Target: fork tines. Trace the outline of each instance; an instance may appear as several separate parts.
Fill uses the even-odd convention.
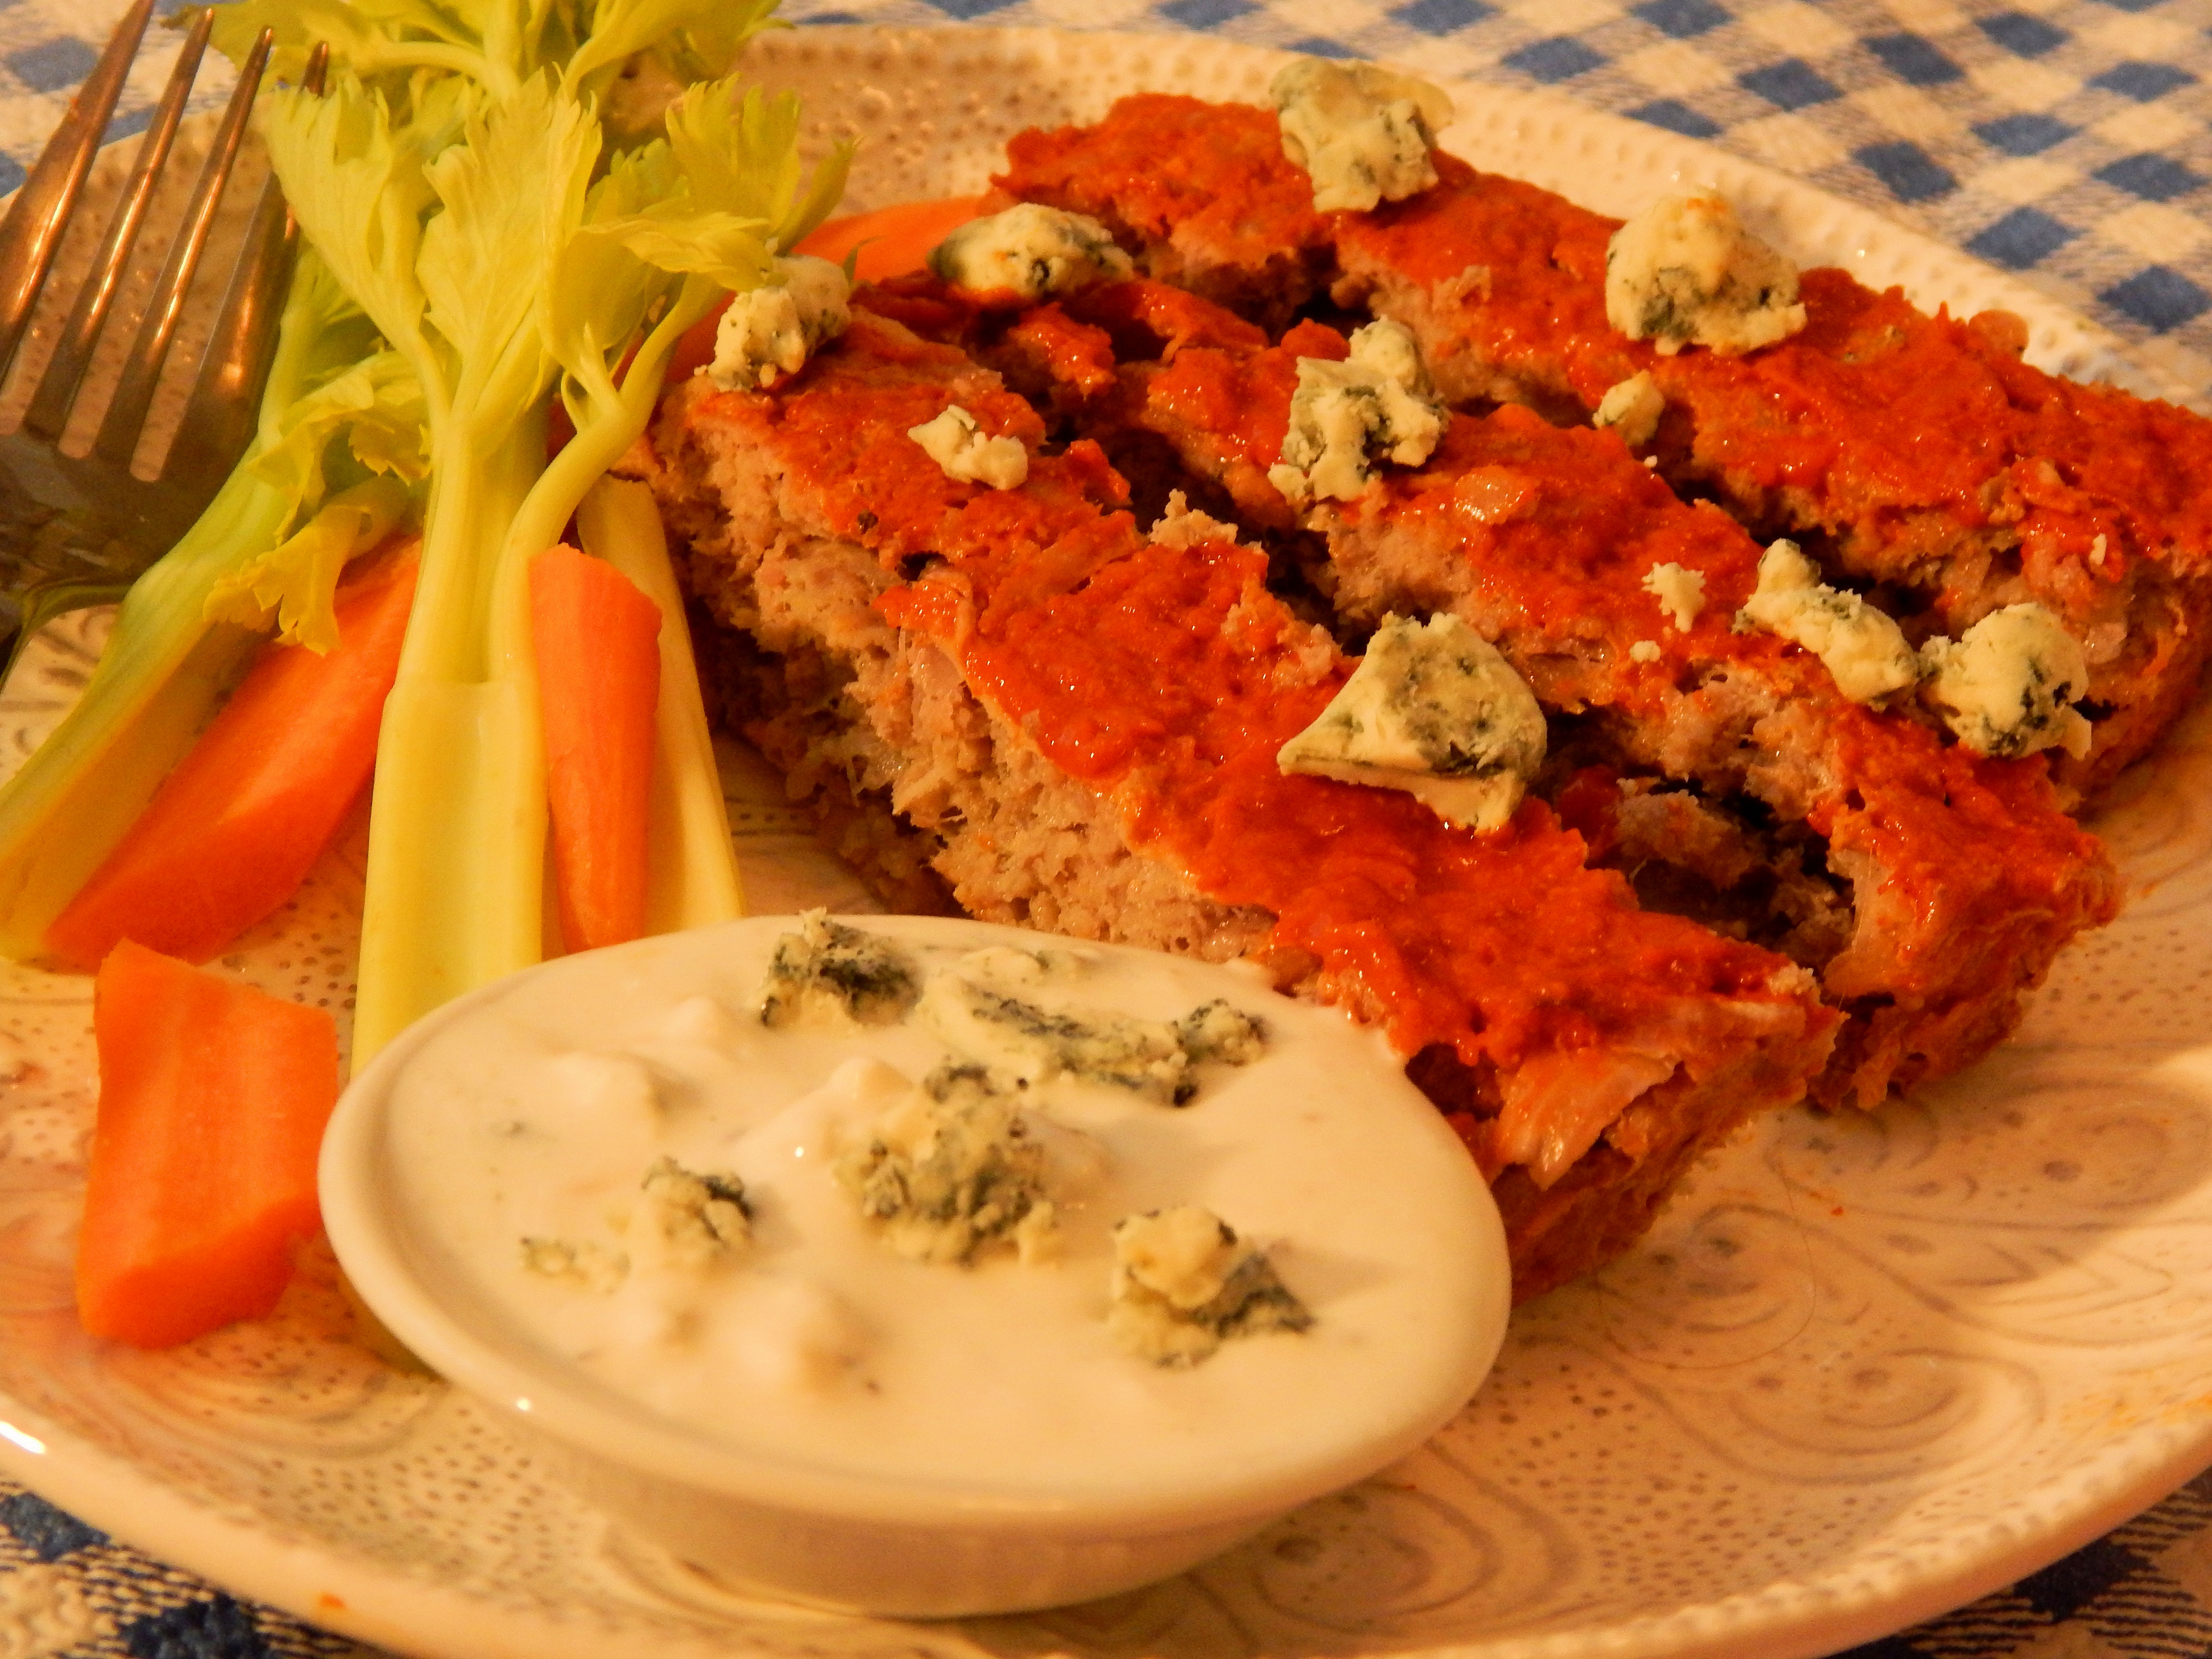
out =
[[[134,0],[87,80],[70,100],[61,124],[27,177],[0,231],[0,372],[5,371],[21,339],[82,185],[120,94],[153,7],[153,0]]]
[[[20,272],[0,269],[0,371],[18,346],[141,38],[152,0],[136,0],[24,185],[0,234],[0,248],[20,249]],[[24,422],[27,430],[58,441],[122,279],[171,149],[207,43],[213,15],[204,8],[196,16],[141,144],[135,166]],[[247,116],[270,52],[270,38],[265,30],[244,64],[163,268],[151,294],[96,444],[100,453],[127,466],[245,132]]]
[[[15,430],[0,434],[0,642],[6,639],[27,588],[126,578],[159,556],[205,507],[250,435],[291,267],[295,229],[273,176],[258,204],[185,415],[157,480],[135,477],[131,467],[191,288],[243,142],[252,101],[270,54],[271,33],[264,29],[244,63],[117,379],[90,455],[64,456],[59,446],[167,165],[210,35],[212,15],[204,8],[194,16],[91,265]],[[5,378],[22,344],[155,3],[134,0],[0,225],[0,378]],[[310,77],[319,85],[320,52]]]

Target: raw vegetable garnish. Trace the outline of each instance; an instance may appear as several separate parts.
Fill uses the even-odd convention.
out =
[[[334,637],[330,599],[345,561],[419,514],[422,534],[418,591],[378,749],[354,1056],[363,1061],[409,1021],[464,989],[538,959],[544,948],[546,793],[526,574],[531,559],[558,542],[586,493],[644,428],[676,343],[727,290],[757,286],[839,198],[848,155],[839,149],[808,177],[797,155],[798,104],[714,78],[684,89],[648,135],[617,133],[607,108],[725,70],[739,44],[769,23],[773,0],[246,0],[217,8],[216,43],[237,57],[264,24],[276,31],[278,74],[295,76],[313,42],[332,46],[327,94],[281,88],[264,97],[263,134],[307,246],[256,445],[201,524],[132,590],[85,703],[0,795],[0,949],[35,956],[51,920],[126,829],[265,629],[326,649]],[[687,806],[654,847],[684,890],[656,897],[655,912],[695,922],[736,913],[736,885],[702,720],[662,719],[657,793]],[[623,549],[628,574],[666,610],[679,604],[648,496],[611,495],[592,514],[599,541]],[[545,411],[557,392],[576,434],[548,464]]]
[[[377,544],[405,514],[425,470],[422,413],[415,380],[311,250],[303,254],[285,310],[255,438],[209,508],[168,554],[138,579],[124,599],[112,635],[78,704],[0,791],[0,953],[15,960],[40,954],[46,928],[134,822],[273,623],[282,636],[326,649],[336,639],[331,599],[344,560]]]
[[[369,75],[343,64],[328,94],[277,94],[264,117],[272,161],[310,241],[422,384],[431,462],[420,589],[385,725],[375,781],[355,1043],[357,1063],[419,1015],[462,991],[539,959],[544,927],[544,767],[529,621],[527,562],[557,540],[586,491],[643,429],[674,344],[726,289],[757,286],[842,192],[842,155],[801,188],[795,100],[741,96],[731,79],[694,85],[666,112],[664,137],[610,154],[591,88],[628,54],[711,7],[613,0],[586,12],[483,6],[471,51],[444,10],[403,4]],[[544,400],[556,381],[576,434],[550,467],[544,461]],[[436,46],[461,72],[405,67]]]
[[[317,1150],[340,1088],[334,1022],[329,1012],[296,1004],[125,941],[105,959],[95,983],[94,1027],[102,1085],[75,1273],[78,1315],[88,1333],[143,1347],[168,1347],[234,1321],[270,1314],[291,1273],[295,1247],[318,1231]]]

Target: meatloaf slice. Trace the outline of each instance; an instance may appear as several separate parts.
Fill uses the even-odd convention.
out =
[[[1454,612],[1501,648],[1549,710],[1589,717],[1629,765],[1696,785],[1713,799],[1743,799],[1818,844],[1820,863],[1848,894],[1856,918],[1844,948],[1816,959],[1827,998],[1850,1018],[1816,1099],[1875,1105],[1891,1090],[1954,1071],[1983,1054],[2016,1024],[2023,999],[2069,939],[2116,913],[2118,883],[2102,848],[2059,810],[2042,758],[1987,760],[1945,740],[1909,711],[1885,712],[1848,700],[1820,659],[1766,633],[1738,631],[1734,618],[1756,586],[1760,550],[1725,513],[1681,502],[1608,432],[1555,427],[1510,404],[1486,416],[1455,416],[1430,460],[1415,470],[1385,466],[1361,499],[1320,501],[1295,520],[1326,539],[1322,582],[1342,620],[1370,628],[1386,616]],[[1118,396],[1096,424],[1114,447],[1115,421],[1167,441],[1184,462],[1263,524],[1290,511],[1266,471],[1280,452],[1302,356],[1342,360],[1347,343],[1332,329],[1306,322],[1273,347],[1196,343],[1229,336],[1188,325],[1162,360],[1123,365]],[[1686,573],[1702,596],[1686,626],[1647,582],[1662,566]],[[1110,319],[1146,307],[1105,290],[1078,307]],[[1616,833],[1604,817],[1577,816],[1596,840]]]
[[[1306,175],[1261,140],[1273,115],[1251,107],[1168,100],[1183,145],[1174,194],[1151,192],[1125,158],[1169,113],[1159,100],[1126,100],[1097,125],[1016,140],[996,185],[1009,199],[1042,199],[1104,219],[1153,273],[1175,280],[1203,267],[1200,292],[1224,296],[1272,281],[1277,291],[1253,316],[1266,320],[1316,292],[1312,249],[1324,240],[1334,257],[1327,280],[1336,304],[1366,307],[1412,326],[1448,399],[1524,403],[1557,422],[1581,422],[1613,385],[1648,372],[1666,399],[1655,453],[1675,486],[1713,495],[1759,535],[1796,535],[1838,575],[1870,585],[1954,638],[1996,608],[2033,599],[2059,615],[2088,654],[2094,741],[2086,758],[2058,757],[2053,775],[2069,800],[2097,790],[2152,744],[2192,696],[2212,646],[2212,502],[2197,482],[2212,472],[2212,423],[2174,406],[2050,377],[2020,361],[2025,330],[2002,312],[1965,320],[1920,314],[1896,289],[1876,294],[1838,269],[1803,273],[1807,328],[1790,340],[1741,356],[1693,349],[1668,356],[1608,325],[1603,296],[1607,242],[1620,223],[1544,190],[1437,155],[1435,187],[1366,213],[1298,214],[1282,206]],[[1262,200],[1283,246],[1303,250],[1295,271],[1253,257],[1218,229],[1227,201]]]
[[[1837,1024],[1804,971],[1778,955],[1640,908],[1620,876],[1586,867],[1584,842],[1537,800],[1492,836],[1454,830],[1407,796],[1279,772],[1274,751],[1328,703],[1352,667],[1323,631],[1297,621],[1265,588],[1266,557],[1190,514],[1146,538],[1120,506],[1123,484],[1091,444],[1039,453],[1039,417],[965,356],[861,310],[846,336],[770,393],[719,393],[696,380],[669,398],[654,432],[660,495],[690,543],[690,578],[718,616],[792,667],[785,741],[804,730],[939,846],[934,862],[974,915],[1266,966],[1279,984],[1334,1003],[1382,1030],[1457,1126],[1499,1196],[1522,1295],[1579,1273],[1626,1246],[1690,1164],[1757,1112],[1798,1098],[1825,1061]],[[1030,451],[1027,483],[1003,491],[949,479],[907,434],[953,403]]]

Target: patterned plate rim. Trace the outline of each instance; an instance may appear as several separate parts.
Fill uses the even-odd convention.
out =
[[[1480,129],[1464,120],[1444,133],[1447,148],[1612,212],[1608,188],[1709,181],[1738,198],[1750,219],[1787,215],[1793,252],[1843,265],[1871,281],[1901,283],[1917,304],[2014,310],[2030,325],[2029,360],[2077,379],[2108,380],[2142,394],[2197,404],[2194,392],[2132,357],[2123,341],[2024,283],[1916,230],[1766,166],[1696,141],[1541,93],[1449,80],[1462,109],[1486,105]],[[2024,1495],[2011,1517],[1959,1535],[1941,1557],[1892,1567],[1881,1594],[1853,1599],[1819,1577],[1574,1632],[1392,1650],[1435,1659],[1802,1659],[1880,1636],[1996,1589],[2087,1543],[2181,1485],[2212,1462],[2212,1419],[2146,1425]],[[252,1522],[149,1477],[131,1462],[52,1427],[0,1394],[0,1470],[131,1546],[354,1639],[434,1659],[492,1659],[526,1650],[541,1659],[605,1659],[615,1632],[519,1614],[439,1582],[423,1582],[368,1561],[273,1540]],[[749,65],[764,68],[843,51],[908,48],[983,61],[1049,60],[1079,39],[1088,51],[1225,58],[1271,67],[1293,54],[1204,37],[1048,29],[823,25],[762,39]],[[1545,130],[1583,149],[1639,155],[1612,179],[1574,168],[1565,150],[1516,151]],[[738,1640],[698,1648],[656,1635],[657,1651],[779,1651]],[[933,1655],[952,1649],[916,1626],[908,1650]]]

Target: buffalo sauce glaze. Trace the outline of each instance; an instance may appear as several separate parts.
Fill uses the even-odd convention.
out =
[[[1402,1053],[1447,1043],[1468,1063],[1517,1064],[1536,1048],[1573,1048],[1646,1039],[1675,1027],[1681,999],[1796,999],[1767,988],[1783,966],[1778,957],[1638,908],[1620,877],[1584,868],[1585,846],[1539,802],[1528,802],[1508,829],[1486,836],[1451,830],[1411,797],[1279,772],[1274,752],[1322,711],[1350,669],[1330,651],[1313,678],[1282,670],[1306,632],[1264,592],[1265,556],[1222,542],[1188,551],[1139,544],[1083,587],[1012,617],[1001,633],[971,638],[962,661],[969,680],[1064,770],[1118,793],[1133,842],[1168,853],[1212,898],[1275,912],[1273,946],[1318,958],[1333,996],[1384,1025]],[[884,601],[892,619],[945,639],[957,632],[957,600],[926,580]]]
[[[1337,604],[1372,621],[1384,611],[1454,609],[1509,654],[1549,707],[1601,711],[1625,749],[1650,766],[1697,769],[1722,793],[1744,787],[1747,771],[1765,771],[1765,793],[1824,839],[1836,872],[1851,878],[1861,923],[1850,945],[1823,968],[1831,998],[1875,1000],[1866,1017],[1888,1031],[1914,1011],[1973,997],[2009,1011],[2023,962],[2041,962],[2077,929],[2110,918],[2118,891],[2101,848],[2058,810],[2043,759],[1996,762],[1943,743],[1928,726],[1849,702],[1817,658],[1769,634],[1736,631],[1734,616],[1755,587],[1760,550],[1728,515],[1708,505],[1686,506],[1611,433],[1558,427],[1510,404],[1487,416],[1456,415],[1434,453],[1418,470],[1384,466],[1363,499],[1324,505],[1308,521],[1328,534]],[[1285,428],[1299,356],[1343,356],[1341,336],[1305,323],[1274,348],[1194,349],[1129,371],[1143,392],[1135,422],[1171,440],[1188,462],[1244,501],[1278,500],[1262,470]],[[1869,1056],[1843,1055],[1822,1092],[1879,1097],[1906,1054],[1886,1036]],[[1703,577],[1702,608],[1682,629],[1643,583],[1663,562]],[[1717,757],[1668,753],[1676,732],[1705,733]],[[1754,685],[1788,730],[1768,733]]]
[[[2014,526],[2035,592],[2081,624],[2094,619],[2130,558],[2152,557],[2185,574],[2212,564],[2212,503],[2197,484],[2212,469],[2212,425],[2169,405],[2057,379],[2020,361],[2017,325],[1996,316],[1965,320],[1917,313],[1898,289],[1875,293],[1835,268],[1802,273],[1808,327],[1793,338],[1742,357],[1692,349],[1668,356],[1610,328],[1602,300],[1607,243],[1620,222],[1547,191],[1436,152],[1437,186],[1367,213],[1314,214],[1308,175],[1284,155],[1272,112],[1149,95],[1121,101],[1096,126],[1025,135],[1012,143],[1000,192],[1091,214],[1129,230],[1162,273],[1212,294],[1227,278],[1195,281],[1186,268],[1243,262],[1258,272],[1270,247],[1300,250],[1310,279],[1291,302],[1333,281],[1341,301],[1374,289],[1382,309],[1410,305],[1426,314],[1425,342],[1448,394],[1532,400],[1564,416],[1593,408],[1610,386],[1650,371],[1671,404],[1685,410],[1661,434],[1670,467],[1724,481],[1736,495],[1790,491],[1795,517],[1857,538],[1867,558],[1881,550],[1881,514],[1935,514],[1963,532]]]
[[[1272,112],[1241,105],[1217,106],[1184,96],[1145,93],[1120,100],[1113,130],[1066,128],[1024,131],[1008,142],[1008,170],[993,180],[1002,194],[1099,216],[1121,240],[1160,246],[1147,261],[1154,273],[1218,295],[1296,304],[1326,269],[1334,216],[1313,210],[1311,179],[1284,158],[1279,127]],[[1264,281],[1252,282],[1247,272],[1265,272]]]
[[[1493,836],[1454,830],[1397,793],[1279,774],[1274,749],[1324,704],[1351,666],[1321,631],[1296,624],[1261,585],[1262,556],[1213,542],[1180,550],[1146,543],[1121,504],[1122,481],[1091,442],[1034,456],[1027,484],[1005,493],[946,481],[906,433],[945,404],[965,400],[988,427],[1013,430],[1016,411],[993,413],[997,381],[956,349],[924,341],[860,304],[848,334],[769,394],[718,393],[695,381],[665,411],[659,441],[750,455],[728,510],[773,534],[841,537],[862,545],[903,580],[877,602],[888,620],[944,650],[979,702],[1070,775],[1095,786],[1133,847],[1182,871],[1195,895],[1273,913],[1268,936],[1254,954],[1282,984],[1331,1000],[1382,1030],[1491,1180],[1510,1240],[1516,1297],[1547,1290],[1627,1247],[1690,1161],[1757,1113],[1801,1098],[1825,1064],[1840,1023],[1795,963],[1680,920],[1641,911],[1620,876],[1587,868],[1585,843],[1539,801]],[[891,522],[889,502],[910,507],[912,520]]]
[[[1326,994],[1385,1027],[1402,1053],[1443,1043],[1471,1066],[1516,1064],[1532,1051],[1638,1042],[1706,1076],[1770,1034],[1804,1046],[1809,1070],[1832,1024],[1784,959],[1675,919],[1641,913],[1620,877],[1584,868],[1584,843],[1538,802],[1490,837],[1451,830],[1406,796],[1278,772],[1274,750],[1324,707],[1351,666],[1318,633],[1296,623],[1263,588],[1264,555],[1219,543],[1182,550],[1147,543],[1119,505],[1118,478],[1088,442],[1033,460],[1028,486],[1002,492],[950,481],[904,433],[947,402],[963,400],[993,430],[1020,430],[1014,412],[966,388],[967,359],[862,312],[847,338],[771,398],[731,393],[701,406],[694,418],[769,415],[791,499],[890,563],[926,548],[943,563],[878,602],[890,620],[934,637],[960,664],[972,688],[1066,772],[1117,796],[1133,842],[1171,858],[1209,897],[1275,912],[1274,950],[1317,964]]]
[[[1463,298],[1443,307],[1457,345],[1531,386],[1565,393],[1587,410],[1619,380],[1649,371],[1668,401],[1690,411],[1694,472],[1728,478],[1731,489],[1796,493],[1826,528],[1850,534],[1857,520],[1881,510],[1941,514],[1962,531],[2016,523],[2025,556],[2045,566],[2036,586],[2078,618],[2094,610],[2094,589],[2119,582],[2129,555],[2154,555],[2185,570],[2212,562],[2212,507],[2196,483],[2212,465],[2212,428],[2171,405],[2055,378],[2021,362],[2014,329],[1916,311],[1898,289],[1872,291],[1838,268],[1809,269],[1801,277],[1808,323],[1802,333],[1742,357],[1692,349],[1668,356],[1608,325],[1603,298],[1605,245],[1620,223],[1535,187],[1438,156],[1441,186],[1410,201],[1339,220],[1338,249],[1347,268],[1391,272],[1427,289],[1457,285]]]
[[[1734,615],[1756,586],[1759,548],[1717,508],[1684,505],[1607,432],[1551,427],[1528,410],[1508,406],[1485,418],[1459,416],[1429,464],[1415,473],[1385,469],[1382,489],[1336,511],[1345,525],[1407,532],[1461,561],[1485,629],[1534,676],[1549,702],[1614,710],[1658,742],[1680,720],[1700,726],[1711,718],[1692,708],[1704,687],[1751,675],[1801,717],[1795,736],[1808,751],[1802,779],[1805,823],[1838,853],[1863,852],[1880,881],[1857,896],[1863,908],[1887,915],[1829,977],[1832,996],[1875,992],[1904,1000],[2011,980],[2021,946],[2108,919],[2117,894],[2100,846],[2058,810],[2042,757],[2011,762],[1978,757],[1900,713],[1881,713],[1844,698],[1818,658],[1764,631],[1737,632]],[[1674,563],[1704,576],[1704,605],[1687,629],[1677,629],[1642,582],[1660,563]],[[1882,955],[1878,980],[1861,957],[1881,939],[1919,941],[1904,957]],[[1657,654],[1639,663],[1630,653],[1640,644]]]

